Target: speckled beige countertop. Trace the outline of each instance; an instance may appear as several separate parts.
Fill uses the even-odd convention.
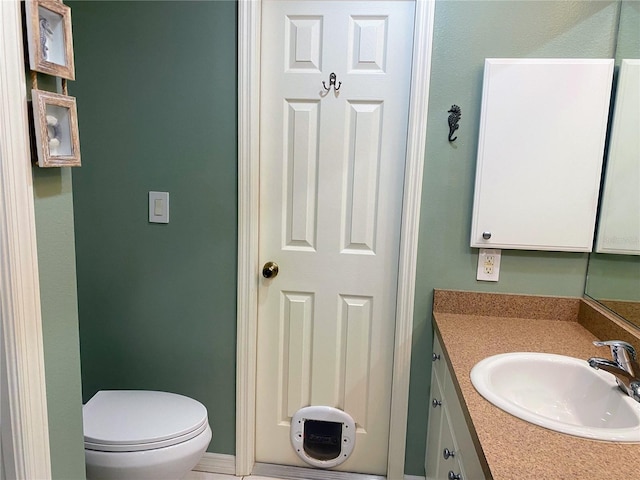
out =
[[[623,339],[633,344],[640,350],[640,336],[622,322],[607,317],[604,309],[599,309],[597,304],[584,299],[479,293],[435,290],[433,314],[436,330],[454,373],[454,380],[468,424],[487,477],[496,480],[545,480],[560,479],[601,480],[619,478],[640,479],[640,444],[620,444],[589,440],[558,433],[526,422],[503,411],[484,399],[471,384],[469,373],[474,364],[489,356],[505,352],[526,351],[553,353],[585,359],[594,356],[609,357],[609,351],[591,345],[595,339]]]

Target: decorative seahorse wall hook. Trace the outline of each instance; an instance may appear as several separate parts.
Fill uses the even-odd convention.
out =
[[[456,105],[452,105],[450,110],[447,112],[451,114],[448,116],[449,132],[448,138],[449,142],[455,141],[458,137],[452,138],[453,133],[459,128],[458,123],[461,117],[461,111],[460,107]]]

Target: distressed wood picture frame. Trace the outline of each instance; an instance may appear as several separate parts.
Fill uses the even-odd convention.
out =
[[[67,167],[81,166],[76,98],[55,93],[32,89],[32,103],[38,164],[41,167]]]
[[[29,60],[31,70],[48,74],[71,80],[75,79],[74,57],[73,50],[71,15],[71,9],[58,0],[26,0],[25,4],[26,10],[26,21],[28,40]]]

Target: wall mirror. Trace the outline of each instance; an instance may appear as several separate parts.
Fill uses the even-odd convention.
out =
[[[632,141],[615,144],[617,132],[616,117],[615,111],[610,135],[609,156],[614,148],[618,154],[627,147],[633,152],[622,153],[626,156],[624,168],[627,172],[621,175],[618,165],[613,166],[612,157],[607,158],[598,230],[596,234],[599,238],[595,251],[590,255],[585,290],[585,294],[619,315],[640,329],[640,252],[636,252],[634,248],[618,248],[618,253],[609,253],[612,249],[602,248],[608,235],[609,244],[622,242],[632,246],[640,242],[635,236],[640,236],[640,227],[632,228],[631,224],[640,225],[640,212],[638,208],[640,201],[640,185],[628,185],[630,179],[640,179],[640,156],[637,148],[639,125],[622,127],[632,132]],[[632,0],[622,0],[620,7],[620,19],[616,51],[616,85],[614,109],[622,107],[619,103],[624,102],[628,88],[620,88],[620,74],[623,60],[640,59],[640,2]],[[605,230],[613,220],[605,205],[612,192],[617,193],[624,189],[628,192],[621,198],[628,198],[622,204],[617,197],[613,214],[624,217],[622,220],[627,230],[617,239]],[[619,163],[619,156],[615,162]],[[640,107],[636,104],[636,110]]]

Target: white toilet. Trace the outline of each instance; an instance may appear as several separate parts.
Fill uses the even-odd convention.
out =
[[[206,408],[196,400],[177,394],[154,391],[115,390],[97,392],[83,407],[85,456],[87,480],[179,480],[197,464],[208,446],[212,437]]]

